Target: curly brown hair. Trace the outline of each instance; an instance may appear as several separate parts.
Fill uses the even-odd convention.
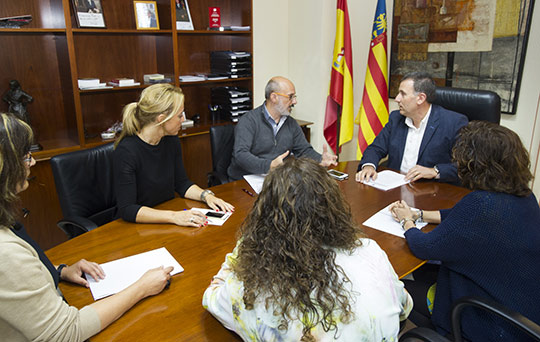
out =
[[[334,249],[339,249],[351,251],[362,244],[358,238],[364,236],[359,227],[353,222],[350,207],[344,198],[337,184],[320,165],[309,159],[291,159],[271,171],[265,179],[263,188],[252,209],[242,226],[237,262],[232,266],[235,272],[244,285],[244,302],[247,310],[251,310],[257,297],[263,296],[267,310],[272,305],[275,309],[274,313],[282,317],[279,329],[287,329],[288,321],[295,318],[301,320],[304,326],[302,341],[313,341],[310,329],[318,324],[322,325],[324,331],[337,330],[338,317],[340,322],[350,322],[353,317],[350,302],[350,294],[344,284],[350,281],[340,266],[335,263],[336,253]]]
[[[27,176],[27,168],[23,159],[30,150],[33,138],[33,134],[30,126],[23,121],[8,113],[0,113],[0,198],[0,226],[9,227],[15,223],[15,214],[19,200],[18,193],[18,188],[25,180]]]
[[[484,121],[473,121],[461,130],[452,152],[454,160],[457,164],[458,175],[463,185],[471,190],[482,190],[500,192],[524,197],[531,193],[529,183],[533,177],[529,168],[530,164],[529,155],[517,134],[508,128],[492,123]]]

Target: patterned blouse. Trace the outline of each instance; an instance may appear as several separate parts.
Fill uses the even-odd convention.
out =
[[[341,322],[336,318],[338,329],[325,332],[320,324],[311,329],[311,333],[317,341],[398,341],[399,321],[406,319],[413,306],[412,300],[394,271],[385,253],[374,240],[361,239],[362,245],[351,253],[337,250],[336,264],[340,265],[350,280],[348,288],[352,296],[350,303],[355,317],[348,323]],[[278,329],[281,317],[273,315],[273,308],[266,309],[263,295],[257,298],[251,311],[246,309],[243,300],[243,282],[239,281],[231,269],[237,257],[238,244],[233,252],[228,254],[220,270],[203,296],[203,306],[227,328],[237,333],[245,341],[300,341],[303,325],[300,319],[294,319],[289,322],[286,330]]]

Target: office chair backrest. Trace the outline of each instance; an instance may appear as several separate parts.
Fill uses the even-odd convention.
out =
[[[113,220],[115,213],[116,199],[113,184],[113,172],[112,155],[114,148],[112,143],[96,147],[58,155],[51,158],[51,165],[60,204],[64,218],[79,217],[87,218],[98,226],[105,224]]]
[[[487,121],[499,124],[501,115],[501,101],[499,95],[492,91],[469,89],[442,87],[437,87],[436,92],[436,98],[434,103],[450,110],[466,115],[470,121],[477,120]]]
[[[227,170],[231,161],[234,142],[234,125],[228,124],[229,125],[212,126],[210,129],[210,138],[212,159],[213,173],[215,177],[219,178],[219,183],[215,184],[209,184],[211,186],[225,183],[229,181],[227,174]],[[211,183],[210,178],[209,176],[209,183]]]

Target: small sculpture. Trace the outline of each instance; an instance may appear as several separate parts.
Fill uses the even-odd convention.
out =
[[[26,109],[27,103],[32,102],[34,98],[27,93],[21,89],[20,83],[16,80],[12,80],[9,82],[10,88],[3,97],[3,100],[9,104],[8,112],[13,114],[20,119],[25,121],[26,123],[30,124],[29,116]]]
[[[8,103],[8,112],[13,114],[18,118],[24,121],[29,125],[31,125],[30,118],[26,109],[28,103],[33,102],[33,97],[21,89],[20,83],[16,80],[11,80],[9,83],[10,89],[6,92],[2,98],[4,101]],[[42,150],[42,146],[38,143],[36,143],[31,146],[30,150],[31,152]]]

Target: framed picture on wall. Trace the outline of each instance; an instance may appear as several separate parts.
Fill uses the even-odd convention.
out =
[[[190,14],[189,8],[187,0],[175,0],[176,6],[176,26],[178,30],[194,30],[194,28]]]
[[[78,27],[82,28],[86,27],[91,28],[105,28],[105,25],[101,0],[72,0],[77,21]]]
[[[156,1],[134,1],[134,5],[136,24],[137,29],[142,30],[159,30],[159,23],[157,7]]]

